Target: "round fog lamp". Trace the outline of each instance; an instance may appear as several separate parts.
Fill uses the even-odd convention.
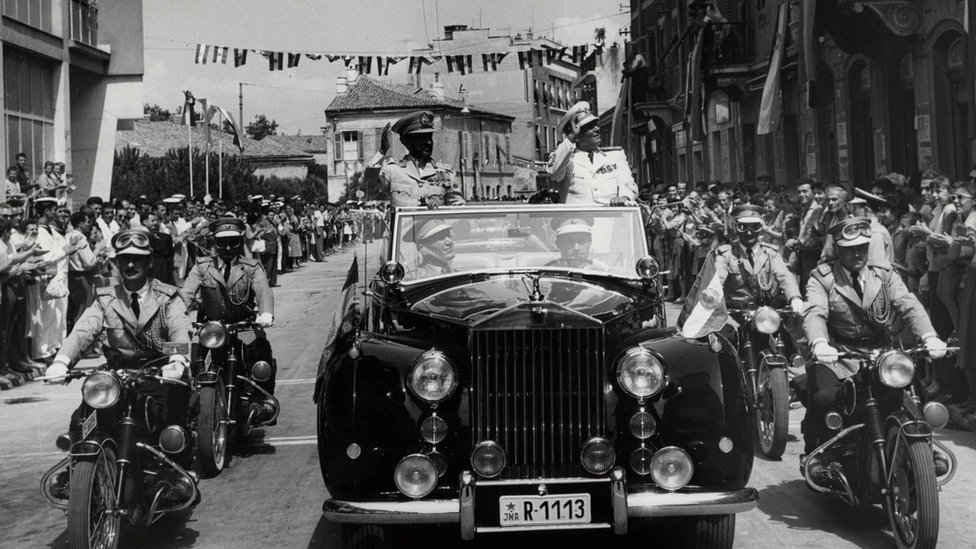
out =
[[[426,454],[429,459],[434,463],[437,473],[438,477],[442,477],[447,471],[448,467],[448,463],[447,459],[445,455],[436,451],[432,451]]]
[[[651,473],[651,467],[653,456],[653,452],[646,448],[642,447],[633,452],[630,457],[630,467],[637,475],[645,476]]]
[[[654,480],[661,488],[671,491],[678,490],[686,486],[693,476],[694,468],[690,457],[683,449],[673,446],[660,449],[654,454],[651,464],[651,473]]]
[[[447,424],[443,419],[436,415],[432,415],[424,420],[421,425],[421,436],[423,440],[430,444],[437,444],[443,441],[446,437],[448,428]]]
[[[401,493],[412,498],[423,498],[432,492],[435,487],[438,476],[436,466],[432,460],[423,454],[412,454],[403,458],[396,466],[394,478],[397,487]]]
[[[615,461],[615,453],[613,447],[608,440],[598,437],[594,437],[585,443],[581,451],[581,463],[587,471],[593,474],[602,474],[608,471],[613,465]]]
[[[264,382],[270,379],[272,374],[272,366],[266,361],[261,360],[254,363],[251,368],[251,377],[258,382]]]
[[[476,473],[485,478],[491,478],[497,476],[504,468],[506,464],[506,456],[504,450],[496,443],[492,441],[485,441],[478,444],[474,449],[471,456],[471,463],[472,467]]]
[[[639,411],[632,416],[629,423],[630,433],[640,440],[645,440],[651,437],[656,431],[656,421],[652,415],[645,411]]]
[[[180,427],[176,425],[171,425],[166,427],[160,432],[159,439],[159,445],[161,450],[168,454],[176,454],[182,452],[186,447],[186,441],[187,439],[185,431]]]
[[[117,379],[113,374],[106,372],[97,372],[88,376],[85,380],[82,386],[82,393],[84,402],[93,408],[98,409],[104,409],[109,408],[117,402],[120,396],[121,387]]]
[[[945,405],[939,402],[927,402],[923,407],[923,417],[928,424],[933,428],[940,429],[947,425],[949,418],[948,410]]]

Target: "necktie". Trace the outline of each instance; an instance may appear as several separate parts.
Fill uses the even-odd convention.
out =
[[[863,290],[861,285],[859,281],[859,273],[856,271],[851,271],[851,275],[852,285],[856,293],[860,299],[863,299]]]
[[[223,273],[224,279],[225,281],[229,282],[230,275],[231,269],[231,265],[228,261],[224,265]]]
[[[745,251],[747,251],[747,256],[749,263],[751,267],[754,267],[755,265],[753,250],[752,248],[749,248]]]
[[[593,162],[594,164],[594,152],[590,151],[589,153],[588,151],[588,157],[592,165]]]
[[[140,315],[140,311],[139,298],[138,293],[132,291],[131,296],[131,309],[133,312],[135,317],[138,319]]]

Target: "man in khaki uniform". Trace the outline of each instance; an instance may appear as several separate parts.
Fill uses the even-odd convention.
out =
[[[46,371],[47,381],[62,380],[78,358],[104,332],[106,336],[104,355],[111,369],[137,369],[147,362],[164,356],[164,344],[180,344],[189,348],[191,324],[186,312],[186,307],[176,288],[151,278],[150,273],[152,254],[148,231],[139,227],[120,231],[113,238],[111,244],[115,252],[120,281],[114,285],[97,289],[95,302],[84,311]],[[187,417],[189,390],[184,387],[167,384],[145,390],[162,409],[167,421],[159,427],[175,424],[188,429]],[[172,354],[160,375],[172,379],[185,379],[188,361],[185,354]],[[87,417],[87,405],[83,404],[73,415],[70,430],[74,434],[80,427],[81,417]],[[192,463],[192,449],[188,447],[176,460],[184,467]]]
[[[870,218],[858,217],[842,219],[831,226],[828,232],[836,244],[837,257],[818,266],[811,275],[806,291],[807,301],[804,322],[804,329],[817,362],[807,367],[810,400],[803,426],[805,453],[809,453],[826,440],[829,434],[823,420],[825,413],[836,408],[835,397],[842,381],[858,371],[858,361],[850,359],[838,360],[839,351],[850,348],[864,350],[874,349],[888,345],[899,326],[906,326],[927,347],[932,358],[941,358],[945,353],[946,345],[937,335],[925,310],[915,296],[908,291],[901,278],[889,263],[869,260],[872,231]]]
[[[433,149],[434,117],[430,111],[417,111],[402,118],[393,125],[392,130],[400,135],[401,142],[409,152],[399,161],[388,159],[380,171],[379,180],[385,186],[390,186],[391,206],[398,207],[453,205],[464,203],[453,171],[448,165],[434,162],[432,158]]]

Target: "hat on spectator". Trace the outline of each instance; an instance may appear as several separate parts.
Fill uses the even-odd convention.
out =
[[[245,229],[244,223],[241,219],[234,217],[222,217],[210,223],[209,228],[215,238],[242,237]]]
[[[866,217],[853,217],[840,220],[829,227],[828,232],[834,239],[835,244],[839,247],[850,247],[868,244],[871,239],[871,219]]]
[[[763,223],[763,209],[757,205],[751,204],[743,204],[732,209],[731,213],[732,217],[736,222],[745,223]]]
[[[254,201],[263,201],[264,198],[263,195],[250,195],[247,200]]]
[[[34,200],[34,208],[36,212],[40,212],[49,207],[58,205],[58,199],[51,197],[40,197],[35,199]]]
[[[413,231],[408,231],[404,236],[404,241],[409,242],[417,242],[426,240],[442,232],[452,229],[452,226],[442,219],[436,218],[432,219],[425,219],[417,222]]]
[[[859,188],[854,187],[854,198],[849,203],[856,203],[857,200],[864,201],[862,202],[868,204],[873,208],[877,208],[889,205],[888,201],[877,195]]]
[[[150,234],[148,230],[143,227],[132,227],[134,228],[124,229],[113,236],[111,243],[116,255],[152,255],[152,249],[150,243]]]
[[[181,200],[175,197],[167,197],[161,201],[165,204],[177,204],[181,203]]]
[[[558,134],[566,134],[567,124],[576,119],[579,128],[599,119],[592,114],[590,104],[586,101],[580,101],[573,105],[560,119],[556,128]]]
[[[582,233],[587,234],[592,234],[593,219],[587,216],[572,215],[567,217],[560,217],[554,218],[551,222],[551,226],[557,237],[566,234]]]
[[[175,198],[181,201],[185,200],[186,199],[186,195],[180,194],[175,194],[171,196],[173,197],[171,198]]]
[[[402,137],[407,135],[418,134],[433,133],[436,131],[433,124],[434,116],[432,112],[428,111],[418,111],[409,114],[401,118],[392,126],[392,130]]]

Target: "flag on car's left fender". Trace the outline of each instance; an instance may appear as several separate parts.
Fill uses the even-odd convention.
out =
[[[339,302],[333,312],[331,329],[327,337],[327,342],[321,357],[316,378],[320,382],[327,372],[327,366],[337,350],[340,338],[344,337],[353,332],[356,328],[359,312],[359,303],[357,291],[359,278],[358,263],[358,257],[354,257],[353,261],[350,266],[346,279],[341,291]],[[320,391],[316,390],[313,399],[317,399]]]
[[[713,251],[708,254],[696,280],[686,297],[683,307],[677,322],[682,336],[693,339],[703,337],[709,333],[720,330],[725,324],[728,314],[725,303],[722,282],[716,274],[715,263],[717,252]],[[703,300],[701,295],[710,288],[713,292]],[[714,299],[717,294],[718,298]]]

